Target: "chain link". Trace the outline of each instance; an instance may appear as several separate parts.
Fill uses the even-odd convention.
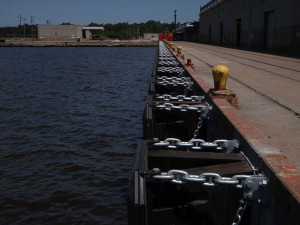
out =
[[[177,81],[173,80],[175,81],[170,81],[164,80],[162,81],[158,81],[157,84],[159,85],[168,86],[166,85],[179,86],[187,86],[192,82],[185,81],[181,82]]]
[[[203,104],[199,105],[195,105],[191,106],[187,104],[181,104],[177,106],[171,103],[165,103],[161,104],[158,104],[157,103],[156,108],[163,110],[171,110],[176,109],[174,110],[186,111],[190,110],[191,111],[195,111],[200,112],[208,110],[212,109],[207,105]]]
[[[190,82],[190,78],[186,77],[172,77],[163,76],[155,78],[158,80],[167,81],[175,81],[182,82],[186,81]]]
[[[208,187],[216,186],[220,184],[236,185],[234,186],[237,188],[243,188],[245,179],[251,176],[247,175],[236,175],[230,178],[231,177],[223,177],[216,173],[203,173],[199,175],[190,175],[188,172],[180,170],[170,170],[167,172],[162,172],[159,174],[152,176],[153,179],[155,179],[167,181],[178,184],[183,184],[187,182],[198,182],[202,184],[204,186],[210,186]],[[240,176],[237,180],[236,176]]]
[[[184,142],[179,139],[175,138],[167,138],[163,141],[160,141],[156,138],[153,139],[157,142],[153,144],[154,146],[167,147],[171,149],[175,149],[179,147],[186,147],[190,148],[194,150],[200,150],[204,148],[214,148],[221,151],[226,148],[228,148],[228,144],[234,148],[238,148],[239,144],[237,140],[226,140],[224,139],[220,140],[216,140],[212,142],[205,142],[204,140],[200,139],[196,139],[194,138],[187,142]],[[235,179],[239,179],[238,177]]]
[[[193,85],[190,79],[184,76],[184,69],[178,66],[179,64],[174,56],[162,42],[159,42],[158,64],[157,71],[159,73],[168,75],[169,74],[179,75],[181,77],[169,77],[165,76],[157,77],[157,84],[165,86],[169,85],[178,86],[185,86],[184,95],[173,96],[165,94],[166,95],[156,95],[156,98],[165,101],[197,101],[201,102],[204,98],[201,96],[192,96],[188,97]],[[167,147],[171,149],[175,149],[179,147],[187,147],[187,149],[200,150],[204,148],[214,148],[218,150],[222,150],[225,148],[232,149],[226,152],[230,152],[235,148],[239,148],[239,142],[236,140],[216,140],[212,142],[206,142],[201,139],[196,139],[203,124],[203,122],[210,110],[205,106],[191,106],[186,104],[182,104],[177,106],[169,103],[165,103],[156,106],[158,109],[173,110],[173,109],[182,111],[195,110],[202,113],[201,114],[195,130],[193,134],[193,138],[189,142],[184,142],[176,138],[168,138],[163,141],[156,139],[158,143],[154,143],[155,146]],[[187,182],[199,182],[204,186],[213,187],[222,184],[233,185],[240,189],[245,187],[245,180],[252,176],[246,175],[236,175],[232,177],[223,177],[216,173],[203,173],[199,175],[190,175],[188,172],[180,170],[170,170],[167,172],[161,172],[158,168],[154,168],[156,173],[152,172],[152,178],[165,181],[169,181],[176,184],[183,184]],[[239,201],[239,205],[232,223],[232,225],[239,225],[248,204],[244,196]]]
[[[196,128],[193,134],[193,139],[196,139],[198,135],[201,128],[202,128],[203,122],[203,117],[202,116],[198,118],[199,120],[197,124]]]
[[[193,96],[187,97],[186,95],[182,95],[172,96],[168,94],[161,95],[157,94],[156,97],[157,99],[167,101],[193,101],[197,102],[196,101],[200,102],[204,100],[204,96]]]
[[[159,73],[172,74],[178,74],[182,75],[184,73],[184,69],[180,67],[177,66],[173,67],[171,67],[161,66],[157,68],[157,72]]]
[[[179,85],[188,86],[192,84],[191,80],[189,79],[191,78],[185,77],[172,77],[162,76],[160,77],[156,77],[157,81],[156,83],[160,85],[165,85],[163,86],[170,85],[177,86]]]
[[[159,60],[158,63],[159,66],[170,66],[177,67],[179,64],[180,63],[174,60],[172,61],[167,61]],[[160,55],[164,57],[167,55]]]
[[[240,223],[245,210],[248,204],[248,203],[244,197],[242,197],[239,201],[239,206],[237,210],[236,214],[233,220],[232,225],[239,225]]]

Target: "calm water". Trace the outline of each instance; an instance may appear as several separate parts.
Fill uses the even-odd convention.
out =
[[[142,113],[155,56],[156,48],[0,48],[0,209],[0,224],[127,224],[127,216],[126,199],[128,182],[133,155],[138,141],[142,136]]]

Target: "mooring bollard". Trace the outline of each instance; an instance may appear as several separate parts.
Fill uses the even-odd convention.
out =
[[[214,67],[212,71],[214,79],[214,85],[215,91],[224,90],[226,90],[226,85],[227,79],[229,72],[229,68],[223,65],[218,65]]]
[[[226,88],[227,79],[229,74],[229,68],[226,66],[222,65],[218,65],[214,67],[212,71],[214,80],[214,89],[210,91],[212,99],[226,99],[230,104],[236,108],[238,108],[240,107],[238,98],[237,97],[235,93],[231,90]]]
[[[177,46],[177,56],[182,58],[184,61],[184,55],[182,53],[182,47],[181,46]]]
[[[186,66],[189,67],[190,67],[194,70],[195,70],[194,66],[190,57],[188,57],[187,60]]]

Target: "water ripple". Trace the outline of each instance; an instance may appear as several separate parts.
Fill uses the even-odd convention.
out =
[[[0,56],[0,76],[1,80],[0,117],[0,220],[2,224],[127,224],[126,194],[133,153],[142,134],[141,118],[156,49],[150,48],[2,48]]]

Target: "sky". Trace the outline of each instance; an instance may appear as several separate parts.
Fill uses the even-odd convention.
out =
[[[121,22],[136,23],[142,23],[151,20],[159,21],[163,23],[170,23],[174,21],[174,10],[177,10],[177,22],[189,22],[198,21],[199,19],[200,6],[203,6],[211,0],[79,0],[0,0],[0,27],[13,26],[18,26],[20,22],[19,15],[26,19],[26,23],[30,24],[31,15],[33,18],[33,24],[46,24],[46,20],[49,20],[51,24],[56,25],[66,22],[78,25],[87,25],[91,22],[102,24],[111,23],[113,24]]]

